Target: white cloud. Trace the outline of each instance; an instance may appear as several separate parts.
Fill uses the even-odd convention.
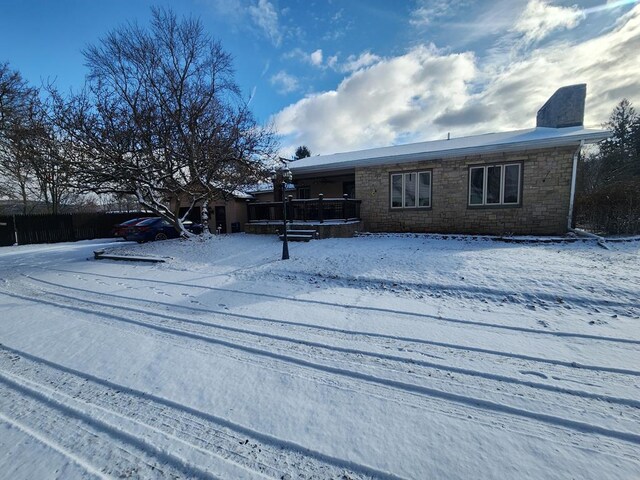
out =
[[[282,33],[281,35],[278,19],[278,13],[272,4],[267,0],[258,0],[258,3],[249,7],[249,14],[253,22],[260,28],[276,47],[280,47],[282,40]]]
[[[299,48],[294,48],[294,49],[283,54],[281,58],[288,59],[297,59],[301,61],[309,64],[316,67],[323,67],[323,61],[324,57],[322,49],[318,49],[310,53],[306,53],[306,52]],[[331,56],[328,60],[331,60]]]
[[[446,17],[452,16],[457,9],[462,5],[466,4],[467,2],[463,0],[419,0],[417,3],[417,7],[411,12],[410,19],[410,24],[420,27],[428,26],[436,20]]]
[[[274,116],[275,125],[284,137],[285,148],[306,143],[315,153],[321,154],[446,137],[447,131],[456,136],[531,127],[535,125],[536,112],[558,87],[578,83],[588,83],[585,125],[597,127],[606,120],[615,104],[625,96],[638,105],[640,101],[640,76],[632,74],[637,71],[637,53],[640,49],[640,4],[617,20],[613,29],[580,43],[554,43],[525,51],[514,59],[504,58],[502,64],[487,63],[470,53],[447,53],[430,46],[417,46],[403,55],[378,60],[367,68],[354,71],[333,90],[309,95],[284,109]]]
[[[459,54],[441,55],[431,46],[419,46],[405,55],[387,60],[382,60],[365,70],[358,70],[340,84],[336,90],[309,96],[286,108],[275,117],[275,123],[280,133],[291,136],[293,143],[304,140],[305,144],[314,145],[314,151],[321,153],[360,148],[375,145],[387,145],[395,142],[398,136],[425,128],[434,116],[459,100],[460,106],[469,95],[467,81],[473,78],[476,73],[472,54]]]
[[[317,66],[321,66],[323,61],[323,53],[321,49],[318,49],[310,54],[309,58],[312,65]]]
[[[577,26],[585,16],[583,12],[575,6],[569,7],[563,7],[550,5],[544,0],[530,0],[525,9],[514,25],[513,31],[522,34],[526,43],[539,41],[546,37],[553,32],[560,29],[571,29]]]
[[[270,67],[271,61],[268,59],[265,63],[265,65],[260,75],[260,77],[264,77],[268,71]]]
[[[525,3],[521,0],[493,0],[489,2],[483,2],[482,7],[476,16],[469,16],[461,13],[439,23],[439,28],[446,29],[448,42],[450,47],[459,48],[474,44],[482,39],[489,38],[501,37],[512,28],[516,20],[522,13]]]
[[[380,61],[382,58],[368,51],[367,51],[360,54],[359,56],[351,55],[348,57],[346,62],[339,67],[342,72],[353,72],[361,69]]]
[[[297,78],[287,73],[283,70],[282,70],[270,77],[270,83],[277,88],[278,93],[285,94],[295,91],[299,88],[299,83]]]

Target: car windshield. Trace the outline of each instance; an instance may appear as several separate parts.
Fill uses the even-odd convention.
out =
[[[137,224],[140,226],[144,226],[153,224],[160,220],[162,220],[158,217],[154,217],[142,221],[139,223]]]

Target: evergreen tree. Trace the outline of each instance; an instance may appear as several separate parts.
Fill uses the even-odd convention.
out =
[[[297,148],[295,152],[294,160],[297,160],[311,156],[311,152],[310,151],[306,145],[302,145]]]
[[[627,178],[631,175],[640,175],[640,118],[631,103],[627,99],[623,99],[614,109],[608,121],[604,124],[605,128],[610,129],[614,135],[600,144],[601,180],[606,184]]]

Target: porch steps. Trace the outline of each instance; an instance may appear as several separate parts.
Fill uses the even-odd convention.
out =
[[[303,241],[307,242],[317,237],[318,234],[316,230],[299,230],[293,229],[291,230],[287,230],[287,237],[288,241]],[[283,241],[284,239],[284,235],[280,234],[279,239]]]

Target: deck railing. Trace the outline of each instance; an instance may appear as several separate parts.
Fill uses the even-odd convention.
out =
[[[322,194],[316,199],[294,199],[289,195],[286,204],[288,221],[319,222],[340,220],[347,221],[360,219],[360,208],[361,200],[348,198],[345,194],[342,198],[325,198]],[[248,222],[283,221],[283,207],[282,202],[248,202]]]

